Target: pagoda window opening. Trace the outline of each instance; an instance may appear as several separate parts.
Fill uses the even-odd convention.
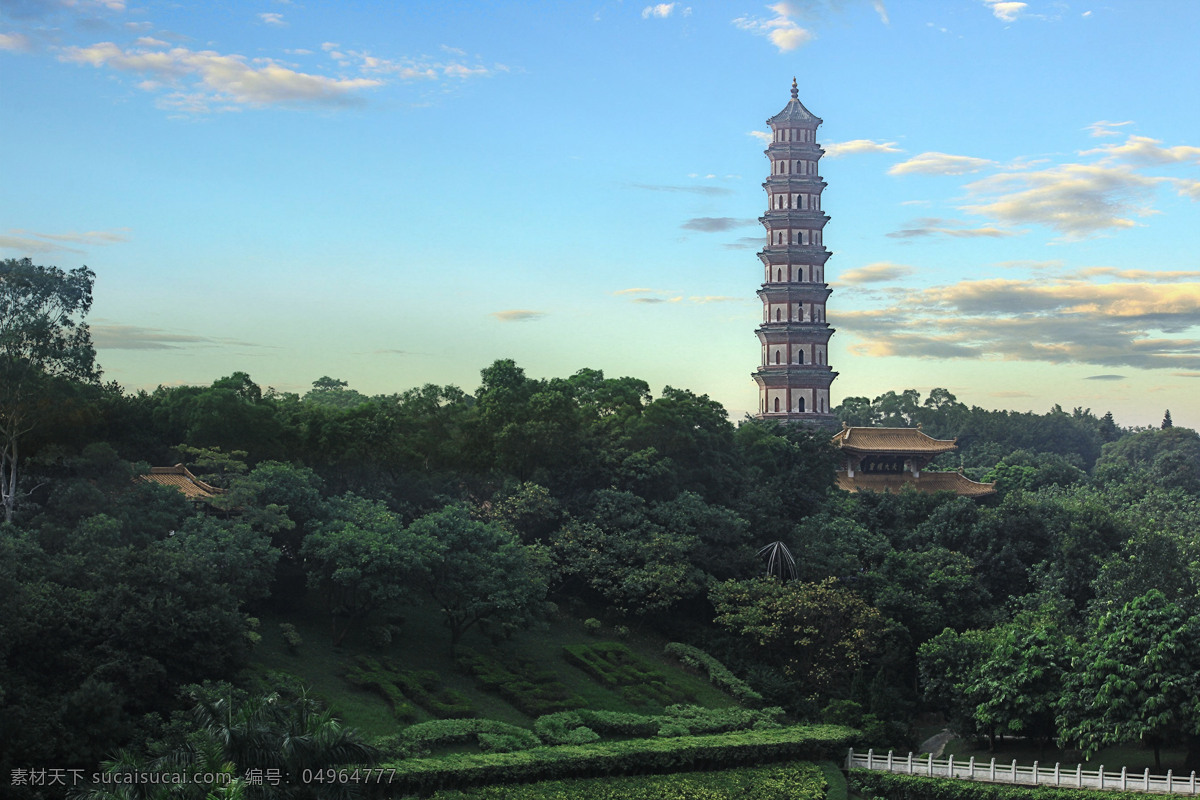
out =
[[[776,281],[778,282],[782,282],[782,271],[777,269]]]
[[[781,321],[781,310],[776,308],[775,313],[775,320],[777,321]]]
[[[802,397],[798,399],[797,407],[797,411],[802,413],[805,412],[805,399]]]
[[[803,350],[797,350],[797,359],[796,363],[800,364],[804,364],[804,354]]]
[[[775,354],[775,364],[777,365],[781,363],[780,356],[780,351],[776,349]]]
[[[776,396],[774,403],[774,408],[775,412],[779,412],[780,410],[780,399]]]

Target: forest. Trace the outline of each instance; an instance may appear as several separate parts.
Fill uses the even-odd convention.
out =
[[[0,267],[0,775],[12,796],[61,797],[67,792],[27,781],[32,768],[101,773],[172,760],[227,774],[376,763],[390,743],[341,723],[336,703],[278,673],[253,668],[269,620],[319,607],[329,648],[386,647],[410,625],[413,607],[439,621],[434,647],[460,658],[566,616],[634,637],[654,635],[721,666],[749,708],[777,708],[787,720],[851,726],[874,748],[917,748],[916,719],[934,714],[962,736],[994,748],[1014,739],[1091,754],[1113,744],[1135,744],[1200,769],[1200,434],[1171,424],[1136,430],[1084,408],[1020,414],[965,406],[943,388],[846,398],[834,413],[849,425],[911,427],[960,445],[931,466],[996,483],[997,494],[979,501],[947,493],[851,494],[835,489],[836,454],[827,431],[730,417],[706,395],[584,368],[566,377],[530,378],[513,359],[483,366],[477,388],[427,385],[370,397],[327,375],[301,395],[263,388],[236,370],[210,384],[131,392],[103,379],[86,323],[94,275],[8,259]],[[190,502],[179,490],[143,479],[151,467],[181,463],[219,494],[209,502]],[[336,796],[319,787],[276,792],[262,786],[210,797]],[[74,790],[81,797],[161,796],[91,784]],[[791,569],[762,557],[785,547],[796,559]],[[528,735],[506,731],[495,742]]]

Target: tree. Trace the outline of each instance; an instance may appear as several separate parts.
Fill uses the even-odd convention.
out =
[[[404,598],[408,593],[408,578],[416,574],[429,552],[429,542],[412,536],[404,530],[403,521],[381,503],[346,494],[328,502],[330,520],[319,523],[305,539],[301,551],[309,576],[309,584],[323,593],[331,616],[331,629],[334,645],[340,645],[353,625],[375,610]]]
[[[1173,427],[1173,423],[1169,409],[1168,408],[1165,412],[1160,428],[1165,430]]]
[[[516,535],[499,524],[473,520],[463,505],[452,505],[417,519],[408,528],[409,535],[430,543],[431,554],[424,560],[421,580],[428,593],[441,608],[451,635],[451,649],[456,648],[464,633],[476,625],[498,623],[503,634],[511,632],[531,619],[546,596],[548,559],[539,547],[522,545]]]
[[[710,597],[717,613],[716,624],[754,640],[768,655],[782,662],[785,673],[798,682],[806,694],[817,694],[843,687],[875,649],[882,622],[879,612],[851,591],[838,587],[834,578],[813,584],[767,577],[746,581],[727,581],[713,586]]]
[[[91,307],[94,275],[86,266],[67,272],[55,267],[36,266],[27,258],[0,261],[0,502],[4,506],[4,523],[11,523],[16,504],[22,439],[42,423],[54,407],[53,395],[60,384],[80,381],[93,383],[99,378],[89,328],[81,321]]]
[[[1141,740],[1153,746],[1156,768],[1160,768],[1160,752],[1163,742],[1184,737],[1188,744],[1187,769],[1200,765],[1200,620],[1170,601],[1156,588],[1122,607],[1101,616],[1085,641],[1073,672],[1068,675],[1059,708],[1060,742],[1080,747],[1088,758],[1103,746]]]

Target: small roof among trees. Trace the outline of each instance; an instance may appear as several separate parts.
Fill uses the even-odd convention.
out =
[[[892,428],[852,427],[844,425],[843,429],[832,437],[833,444],[841,449],[861,453],[900,454],[939,454],[957,449],[956,440],[937,440],[925,434],[919,428]]]
[[[982,483],[974,481],[957,472],[934,472],[922,471],[919,477],[913,477],[910,473],[890,474],[873,474],[857,472],[851,479],[844,471],[838,471],[836,480],[838,488],[848,492],[871,491],[882,493],[898,493],[907,485],[918,491],[930,494],[943,491],[951,491],[960,496],[971,497],[979,497],[996,494],[995,483]]]
[[[181,492],[188,500],[206,502],[210,501],[217,496],[224,493],[224,489],[212,486],[198,479],[182,464],[178,464],[171,467],[152,467],[149,473],[140,477],[144,481],[174,488]]]

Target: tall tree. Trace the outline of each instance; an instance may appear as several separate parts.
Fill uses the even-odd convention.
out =
[[[1160,767],[1160,749],[1164,742],[1184,737],[1188,745],[1187,769],[1197,768],[1200,757],[1200,617],[1190,616],[1155,588],[1141,597],[1100,617],[1091,635],[1086,638],[1074,672],[1069,673],[1059,707],[1060,742],[1080,747],[1088,758],[1103,746],[1139,740],[1153,745],[1156,769]]]
[[[59,268],[34,265],[30,259],[5,259],[0,264],[0,502],[4,509],[4,522],[11,523],[17,499],[21,441],[52,412],[54,389],[63,382],[80,381],[95,382],[98,376],[89,328],[81,321],[90,308],[95,275],[84,266],[66,273]]]

